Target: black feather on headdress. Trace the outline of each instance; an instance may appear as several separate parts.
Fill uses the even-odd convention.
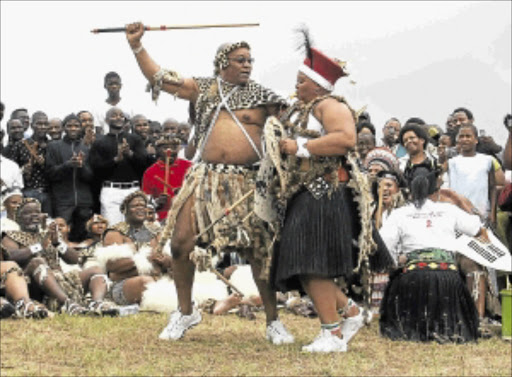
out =
[[[306,54],[310,61],[310,66],[312,69],[313,65],[313,55],[311,50],[312,44],[312,40],[309,33],[309,30],[306,25],[303,25],[296,29],[296,30],[300,35],[301,39],[297,48],[297,50],[304,50]]]

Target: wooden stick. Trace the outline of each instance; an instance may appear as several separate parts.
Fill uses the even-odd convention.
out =
[[[195,237],[196,241],[198,239],[207,232],[215,225],[221,220],[228,215],[229,215],[232,210],[239,205],[250,196],[255,192],[255,189],[252,189],[244,195],[237,201],[232,205],[224,210],[224,214],[218,218],[207,227],[200,233]]]
[[[168,194],[168,189],[167,184],[169,176],[170,164],[171,153],[170,149],[167,149],[166,152],[165,170],[164,177],[164,182],[165,180],[164,187],[164,192],[167,196]]]
[[[383,191],[384,187],[382,181],[379,182],[378,195],[378,205],[376,214],[375,225],[377,229],[380,229],[382,221],[383,203]]]
[[[244,297],[244,294],[235,286],[226,278],[214,268],[210,268],[211,273],[212,272],[222,281],[227,285],[230,287],[237,293],[241,296]]]
[[[259,23],[244,23],[242,24],[209,24],[187,25],[173,25],[165,26],[167,25],[157,26],[144,26],[145,31],[160,31],[173,30],[194,29],[217,28],[225,28],[244,27],[248,27],[259,26]],[[106,33],[125,32],[127,28],[123,27],[116,27],[112,28],[102,28],[92,29],[91,32],[95,34],[102,33]]]

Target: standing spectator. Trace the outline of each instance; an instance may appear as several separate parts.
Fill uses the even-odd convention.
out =
[[[187,122],[183,122],[179,124],[178,128],[177,135],[181,140],[181,146],[180,150],[178,154],[178,158],[182,159],[186,159],[188,160],[185,155],[186,150],[188,146],[188,142],[190,138],[191,129],[191,125]]]
[[[62,120],[58,118],[51,118],[49,122],[48,134],[50,137],[52,141],[61,140],[62,138],[63,127]]]
[[[23,123],[18,119],[12,119],[7,122],[6,126],[8,137],[8,141],[7,145],[3,149],[2,154],[9,159],[13,159],[13,148],[16,143],[17,142],[23,139],[24,132]]]
[[[404,173],[404,178],[408,181],[408,176],[414,166],[422,164],[426,164],[430,166],[437,163],[433,156],[429,154],[426,150],[428,142],[428,136],[425,130],[419,124],[413,123],[405,125],[401,130],[399,135],[400,143],[407,149],[407,155],[399,159],[400,167],[400,171]]]
[[[461,125],[458,133],[457,140],[460,145],[460,155],[449,160],[448,165],[449,182],[450,188],[469,199],[479,212],[483,216],[488,219],[494,224],[496,220],[496,194],[495,185],[504,185],[504,174],[500,166],[494,162],[492,157],[487,155],[481,154],[476,152],[476,148],[478,141],[478,132],[475,126],[471,124]]]
[[[51,198],[48,192],[49,186],[49,182],[45,173],[45,158],[48,141],[47,135],[48,125],[48,117],[44,112],[38,111],[33,114],[31,126],[34,134],[29,139],[25,139],[16,143],[13,149],[13,153],[14,161],[21,167],[24,180],[24,196],[38,199],[41,204],[43,212],[52,215],[52,209]]]
[[[363,132],[357,135],[357,140],[356,151],[358,152],[361,161],[364,161],[368,153],[375,148],[376,144],[374,135],[369,133],[365,133]]]
[[[401,125],[400,121],[396,118],[390,118],[384,125],[382,130],[383,132],[382,145],[388,148],[399,158],[406,156],[407,152],[403,145],[399,141],[398,137],[401,129]]]
[[[109,130],[108,122],[105,118],[105,114],[113,107],[120,107],[126,110],[125,111],[129,110],[126,101],[122,101],[121,95],[122,81],[120,75],[116,72],[108,72],[104,78],[104,87],[107,92],[107,97],[100,105],[95,114],[96,126],[96,133],[101,135],[106,134]]]
[[[80,120],[82,127],[81,136],[83,144],[87,147],[90,148],[96,137],[96,131],[94,127],[94,117],[89,111],[83,110],[76,114]]]
[[[32,134],[32,129],[28,128],[30,127],[30,117],[28,113],[28,110],[23,108],[18,108],[20,109],[15,109],[11,114],[10,120],[11,119],[17,119],[21,121],[23,126],[24,132],[24,138],[29,138]]]
[[[158,140],[160,137],[162,133],[162,125],[157,121],[150,121],[150,125],[149,123],[150,129],[150,138],[154,141]]]
[[[162,133],[168,135],[175,134],[178,132],[179,122],[174,119],[170,118],[165,120],[162,126]]]
[[[74,114],[69,114],[63,121],[65,135],[62,140],[56,141],[49,144],[46,154],[46,171],[51,184],[52,199],[54,204],[54,216],[63,218],[71,226],[70,241],[82,241],[86,236],[85,222],[93,215],[93,197],[90,184],[94,177],[92,170],[87,161],[89,150],[80,140],[82,127],[79,118]]]
[[[23,177],[20,169],[17,163],[6,157],[0,152],[0,187],[1,185],[0,192],[3,192],[14,187],[23,188]],[[0,140],[0,148],[3,149],[3,139],[5,135],[4,130],[0,130],[1,137]]]
[[[100,196],[101,210],[102,215],[113,225],[124,220],[119,208],[125,197],[135,191],[139,190],[140,184],[139,180],[144,170],[147,156],[145,151],[144,144],[140,138],[131,134],[127,134],[122,131],[125,119],[122,111],[118,108],[114,107],[107,112],[106,119],[109,125],[109,133],[95,141],[91,147],[89,157],[90,164],[97,176],[95,178],[102,181],[102,188]]]
[[[157,207],[157,212],[159,221],[166,219],[171,203],[172,199],[175,195],[182,184],[186,173],[192,164],[188,161],[183,159],[177,158],[178,151],[180,147],[181,140],[176,137],[165,137],[165,136],[156,141],[158,161],[148,168],[145,172],[143,178],[142,190],[149,195],[156,199]],[[165,166],[167,150],[171,152],[169,169],[167,183],[169,186],[166,190],[164,186],[165,178]]]
[[[148,167],[157,161],[156,151],[152,140],[149,136],[149,123],[147,119],[144,115],[138,114],[131,118],[130,124],[131,122],[132,133],[140,138],[143,142],[146,149],[147,157],[146,168]]]

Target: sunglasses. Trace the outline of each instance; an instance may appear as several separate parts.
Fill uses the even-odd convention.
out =
[[[245,64],[247,61],[249,64],[253,64],[255,60],[254,58],[236,57],[238,58],[231,58],[228,60],[233,61],[234,61],[240,64]]]

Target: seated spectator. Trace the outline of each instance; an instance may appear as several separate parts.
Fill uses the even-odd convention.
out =
[[[64,274],[59,262],[61,257],[66,263],[73,264],[78,262],[79,254],[58,237],[57,223],[52,222],[46,231],[40,232],[40,225],[42,217],[40,204],[34,198],[25,198],[17,209],[17,218],[21,231],[7,231],[1,242],[4,259],[17,262],[34,285],[34,289],[38,290],[42,293],[48,308],[73,315],[91,312],[106,314],[112,314],[112,307],[104,307],[103,299],[107,291],[108,279],[101,268],[92,268],[80,271],[71,271]],[[89,310],[85,308],[85,294],[88,290],[92,293],[92,301],[89,306]]]
[[[5,210],[6,216],[1,218],[1,231],[3,232],[15,230],[15,231],[20,230],[19,224],[16,221],[16,215],[17,209],[21,203],[23,199],[22,192],[18,189],[14,188],[3,193],[1,197],[2,202],[2,206]]]
[[[30,299],[26,280],[23,272],[16,262],[2,260],[0,263],[0,288],[5,294],[9,301],[5,300],[1,297],[2,302],[1,307],[1,318],[13,316],[16,318],[29,318],[40,319],[48,317],[49,313],[45,306],[35,302]]]

